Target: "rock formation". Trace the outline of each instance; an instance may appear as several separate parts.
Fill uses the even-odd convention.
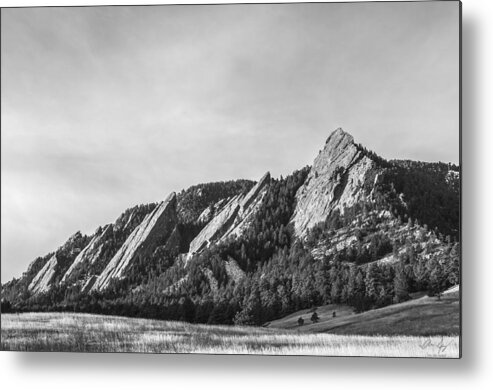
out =
[[[175,228],[177,223],[176,208],[176,196],[173,192],[169,197],[153,210],[153,212],[146,216],[139,226],[137,226],[100,275],[90,290],[103,290],[108,287],[109,283],[112,279],[121,279],[126,271],[139,256],[144,256],[151,255],[157,246],[165,244]]]
[[[368,195],[364,190],[363,184],[370,180],[373,184],[377,170],[376,163],[363,152],[354,142],[353,137],[339,128],[330,135],[323,149],[316,158],[305,183],[298,190],[296,196],[296,208],[292,218],[296,236],[301,237],[306,236],[308,229],[321,222],[325,221],[332,211],[339,210],[342,214],[345,207],[350,206],[363,199]]]
[[[198,223],[203,223],[207,224],[215,215],[217,215],[218,211],[222,210],[222,208],[230,199],[228,198],[226,199],[222,199],[215,203],[215,204],[208,207],[201,213],[197,220]]]
[[[86,244],[88,238],[79,232],[76,232],[61,246],[57,250],[33,277],[28,286],[28,290],[34,295],[48,291],[55,280],[59,280],[65,271],[66,267],[70,264],[75,257],[80,254],[81,250]],[[37,259],[29,266],[28,273],[37,261]]]
[[[64,275],[61,281],[62,283],[67,281],[74,274],[78,268],[83,266],[87,264],[91,264],[95,262],[98,258],[100,254],[104,244],[108,237],[112,236],[113,230],[113,225],[110,224],[105,227],[98,233],[94,235],[94,236],[87,246],[79,253],[69,268]]]
[[[248,226],[249,220],[253,217],[260,206],[270,181],[270,175],[268,171],[251,190],[245,195],[240,194],[230,199],[215,215],[194,239],[191,243],[188,256],[189,259],[193,254],[198,253],[211,243],[221,241],[232,235],[240,235]]]
[[[28,287],[28,289],[31,293],[36,294],[47,291],[49,288],[56,271],[57,259],[55,254],[50,259],[42,268],[36,275],[31,282]]]

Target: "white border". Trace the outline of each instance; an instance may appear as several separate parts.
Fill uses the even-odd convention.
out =
[[[97,389],[101,388],[132,389],[168,388],[185,389],[299,389],[432,389],[490,389],[493,382],[492,354],[493,350],[493,313],[491,289],[493,285],[492,215],[493,195],[492,188],[493,124],[490,117],[493,106],[492,86],[493,52],[493,2],[489,0],[463,0],[463,7],[463,279],[463,360],[336,358],[322,358],[168,355],[27,353],[12,353],[0,352],[0,382],[3,389]],[[166,1],[88,1],[46,0],[42,1],[0,0],[0,6],[128,4],[162,4]],[[209,3],[203,0],[192,3]]]

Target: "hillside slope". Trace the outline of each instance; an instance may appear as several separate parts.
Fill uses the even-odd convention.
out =
[[[418,336],[441,335],[458,335],[460,331],[460,315],[459,292],[455,291],[448,294],[444,294],[441,298],[425,296],[405,302],[357,314],[350,307],[342,305],[328,305],[308,310],[302,310],[285,317],[266,324],[267,328],[296,329],[303,332],[320,333],[372,335],[414,335]],[[316,324],[309,320],[315,310],[320,318]],[[298,320],[301,316],[305,322],[303,326],[298,326]],[[332,317],[335,311],[336,317]]]

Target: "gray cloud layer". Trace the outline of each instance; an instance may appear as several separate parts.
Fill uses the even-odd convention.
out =
[[[66,8],[2,9],[2,115],[1,119],[2,227],[2,282],[21,274],[31,260],[54,249],[77,229],[90,234],[97,226],[114,220],[122,210],[135,204],[163,199],[168,193],[201,182],[239,178],[256,179],[269,169],[275,177],[311,163],[330,131],[341,126],[353,134],[357,140],[385,157],[458,162],[459,121],[458,2],[428,2],[424,3],[389,3]]]

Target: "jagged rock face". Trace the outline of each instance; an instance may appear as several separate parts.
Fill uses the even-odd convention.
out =
[[[130,235],[122,246],[117,252],[93,285],[91,290],[104,290],[112,279],[120,279],[125,276],[125,272],[139,256],[147,256],[152,254],[156,247],[165,243],[171,235],[177,224],[176,205],[176,196],[173,192],[168,198],[152,211]]]
[[[62,283],[67,281],[74,273],[78,268],[86,264],[91,264],[95,262],[98,258],[103,248],[105,241],[112,235],[113,231],[113,225],[108,225],[99,232],[99,234],[95,234],[91,241],[89,243],[77,256],[63,277],[61,281]]]
[[[251,190],[244,197],[241,201],[237,218],[226,233],[220,240],[223,240],[230,236],[241,236],[248,227],[259,209],[266,194],[271,177],[268,171]]]
[[[375,162],[364,154],[355,144],[353,137],[339,128],[330,135],[323,149],[316,158],[305,183],[298,190],[296,196],[296,207],[292,218],[295,234],[299,237],[305,237],[309,229],[320,222],[324,222],[333,210],[338,210],[343,214],[344,208],[352,205],[366,198],[370,194],[365,192],[363,184],[369,181],[374,182],[378,170]]]
[[[39,293],[48,291],[53,283],[60,280],[65,271],[66,268],[78,254],[80,254],[82,248],[86,246],[88,237],[82,235],[80,232],[76,232],[62,245],[57,250],[34,276],[28,286],[28,290],[34,295]],[[35,267],[38,260],[36,260],[29,266],[28,273],[31,271],[32,267]]]
[[[31,276],[31,281],[50,259],[53,255],[53,254],[43,257],[39,257],[32,261],[29,265],[26,271],[23,273],[22,278],[28,278],[29,274],[33,273],[32,278]]]
[[[253,188],[245,195],[240,194],[232,198],[223,206],[218,210],[212,219],[191,242],[188,257],[189,258],[194,254],[199,252],[211,243],[221,241],[232,235],[241,235],[244,230],[249,226],[249,222],[258,210],[265,195],[270,181],[270,174],[267,172]]]
[[[204,248],[207,247],[209,243],[221,237],[224,233],[234,221],[238,212],[241,195],[237,195],[231,199],[209,223],[199,233],[190,244],[189,255],[199,252]]]
[[[56,255],[53,255],[50,259],[36,275],[31,282],[28,287],[28,289],[31,293],[36,294],[47,291],[49,288],[52,280],[55,275],[57,260]]]

